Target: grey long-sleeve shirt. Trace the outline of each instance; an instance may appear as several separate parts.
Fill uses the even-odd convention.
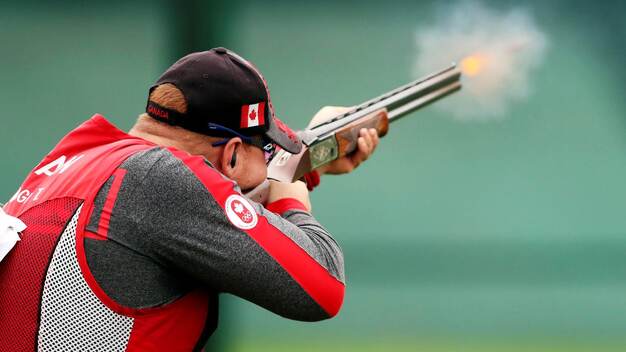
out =
[[[324,228],[295,202],[287,200],[267,206],[272,211],[242,197],[229,197],[225,204],[219,200],[221,188],[233,186],[231,181],[221,177],[215,182],[217,171],[207,163],[201,167],[188,165],[171,150],[157,147],[131,156],[119,168],[125,172],[114,174],[99,191],[87,229],[85,248],[87,263],[95,279],[109,297],[122,306],[137,308],[157,307],[173,301],[191,291],[200,288],[216,294],[224,292],[233,294],[290,319],[309,321],[325,319],[336,314],[343,299],[344,271],[342,254],[338,245]],[[216,322],[217,310],[214,306],[209,319]],[[256,225],[255,230],[248,230],[249,225]]]

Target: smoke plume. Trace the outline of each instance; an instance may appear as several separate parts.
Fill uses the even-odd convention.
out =
[[[504,118],[513,103],[525,100],[530,93],[529,78],[532,71],[542,62],[547,44],[546,36],[538,29],[530,13],[526,9],[518,8],[507,11],[495,11],[478,2],[464,2],[443,9],[432,25],[418,29],[416,39],[418,56],[415,66],[415,73],[419,76],[438,70],[450,62],[456,62],[463,71],[463,88],[461,92],[435,105],[461,120],[484,120]]]

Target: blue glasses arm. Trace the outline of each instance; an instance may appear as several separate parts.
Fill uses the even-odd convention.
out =
[[[212,143],[211,145],[215,147],[218,146],[220,146],[225,144],[232,138],[225,138],[225,139]]]
[[[227,132],[241,138],[244,142],[249,143],[253,140],[249,137],[241,134],[236,131],[224,126],[218,124],[212,123],[208,123],[208,127],[213,130]],[[226,140],[219,141],[212,144],[213,146],[217,146],[225,144],[229,139],[224,139]]]

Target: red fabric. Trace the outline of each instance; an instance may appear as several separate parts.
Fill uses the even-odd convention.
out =
[[[133,327],[126,352],[161,351],[193,351],[198,339],[201,334],[205,323],[205,314],[193,314],[193,312],[206,312],[208,308],[208,300],[205,293],[199,291],[195,291],[168,305],[167,314],[163,314],[159,311],[143,315],[136,318]]]
[[[25,349],[13,347],[10,341],[17,338],[22,346],[27,346],[26,350],[33,350],[36,345],[36,336],[39,326],[39,314],[41,294],[50,258],[59,237],[72,214],[82,200],[92,201],[100,185],[104,183],[110,174],[106,174],[106,169],[115,167],[130,153],[136,150],[145,149],[145,144],[140,146],[128,141],[138,141],[111,126],[101,116],[97,115],[67,135],[40,163],[29,175],[16,193],[5,206],[4,210],[10,215],[18,217],[28,226],[23,235],[23,239],[0,265],[0,294],[9,296],[0,302],[0,335],[7,334],[12,336],[0,336],[0,350],[20,351]],[[92,155],[102,156],[97,163],[85,155],[88,149]],[[127,140],[119,142],[125,135]],[[55,202],[66,202],[55,206]]]
[[[107,239],[109,229],[109,225],[112,212],[123,180],[126,174],[126,170],[122,169],[117,169],[113,174],[114,178],[103,207],[102,214],[98,226],[97,232],[101,239]]]
[[[290,238],[269,223],[265,217],[259,215],[257,224],[254,228],[244,231],[254,240],[286,270],[290,275],[304,290],[331,317],[337,314],[343,302],[345,288],[343,283],[335,278],[303,249]],[[185,163],[199,179],[224,210],[227,198],[234,194],[238,194],[234,189],[235,183],[224,178],[205,163],[203,158],[190,155],[170,147],[171,152]]]
[[[96,115],[63,138],[59,143],[42,161],[34,170],[38,170],[64,157],[69,160],[75,157],[80,157],[70,166],[64,169],[57,167],[50,170],[54,175],[30,173],[20,188],[20,192],[28,191],[30,196],[22,201],[14,196],[5,206],[5,210],[11,215],[18,217],[28,209],[54,197],[60,197],[65,196],[92,201],[100,187],[108,179],[115,168],[129,156],[136,152],[155,146],[142,139],[128,135],[114,127],[100,115]]]
[[[311,191],[320,184],[320,176],[318,171],[316,170],[312,170],[312,171],[304,175],[304,177],[308,190]]]
[[[20,218],[27,226],[26,230],[21,234],[21,239],[0,265],[0,351],[32,351],[36,345],[40,299],[48,265],[56,244],[65,226],[79,205],[81,200],[73,198],[57,198],[43,203],[22,214]]]
[[[121,163],[136,152],[154,147],[152,143],[120,131],[99,115],[95,115],[61,140],[26,179],[14,197],[3,208],[8,214],[19,217],[28,226],[21,240],[0,266],[0,350],[14,351],[31,350],[36,346],[41,289],[50,257],[61,231],[80,202],[84,200],[77,227],[76,242],[77,260],[84,278],[93,292],[105,305],[116,313],[134,318],[138,331],[131,331],[131,341],[136,350],[146,350],[144,343],[163,347],[156,350],[190,350],[198,342],[208,313],[208,294],[194,292],[174,302],[160,307],[148,309],[133,309],[119,305],[107,296],[94,279],[87,264],[84,251],[84,239],[87,235],[84,229],[93,209],[93,201],[98,191]],[[39,212],[40,206],[48,206],[51,201],[75,199],[71,207],[52,206],[53,212],[45,213],[61,220],[48,220]],[[118,170],[109,196],[104,207],[112,210],[123,177],[124,170]],[[99,228],[108,229],[108,221],[105,217],[99,224]],[[19,345],[12,344],[17,338]],[[32,264],[34,260],[44,261]],[[46,170],[37,174],[36,170]],[[45,221],[39,226],[37,221]],[[107,328],[104,321],[102,329]]]
[[[287,211],[292,210],[299,210],[308,211],[303,203],[296,199],[292,198],[285,198],[273,202],[266,205],[266,209],[277,214],[281,214]]]

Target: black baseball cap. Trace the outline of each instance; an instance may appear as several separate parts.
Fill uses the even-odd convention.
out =
[[[228,49],[218,47],[207,51],[192,53],[180,59],[169,68],[165,72],[150,89],[150,94],[157,86],[167,83],[174,84],[186,98],[187,108],[186,114],[167,108],[148,100],[146,111],[148,115],[157,120],[192,131],[210,136],[225,137],[239,134],[251,137],[260,135],[289,152],[295,154],[300,152],[302,145],[297,135],[285,124],[276,117],[271,101],[266,81],[254,65]]]

